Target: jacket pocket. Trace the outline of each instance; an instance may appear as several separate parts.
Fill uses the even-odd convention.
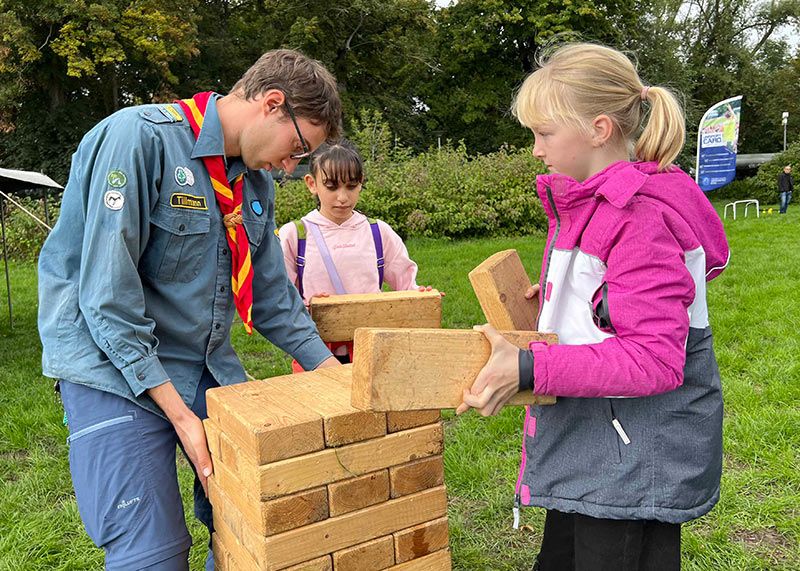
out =
[[[151,216],[151,235],[139,265],[141,272],[151,278],[165,282],[189,282],[196,278],[199,273],[202,259],[208,248],[208,235],[210,228],[210,214],[206,211],[174,208],[160,202]]]

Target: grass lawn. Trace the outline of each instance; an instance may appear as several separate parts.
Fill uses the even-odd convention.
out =
[[[721,502],[708,516],[683,527],[683,568],[690,570],[800,570],[800,337],[795,326],[800,320],[800,211],[796,206],[785,216],[774,215],[726,222],[733,253],[730,268],[710,286],[709,301],[725,395],[725,464]],[[4,304],[0,313],[0,570],[101,569],[103,558],[84,533],[72,491],[61,409],[51,390],[52,383],[40,376],[40,346],[36,329],[36,277],[34,264],[11,264],[15,327],[10,331]],[[472,413],[457,419],[445,412],[446,432],[445,467],[450,503],[451,545],[456,570],[529,570],[541,538],[543,510],[523,509],[522,530],[513,531],[511,509],[521,441],[522,409],[507,409],[496,418],[484,419]],[[445,290],[444,327],[467,327],[482,321],[480,309],[468,283],[467,272],[494,251],[516,247],[528,269],[538,272],[543,237],[462,241],[410,240],[407,247],[420,266],[420,282]],[[249,372],[259,378],[289,372],[288,359],[260,337],[247,338],[238,327],[233,340]],[[207,536],[204,529],[188,517],[195,544],[192,550],[192,569],[201,570]],[[191,474],[183,458],[179,462],[186,512],[190,514]],[[5,303],[4,281],[0,293]]]

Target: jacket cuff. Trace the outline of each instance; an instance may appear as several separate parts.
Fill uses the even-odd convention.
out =
[[[333,356],[330,350],[320,337],[315,336],[302,344],[292,355],[298,362],[305,371],[311,371],[316,369],[325,360]]]
[[[138,397],[148,389],[158,386],[168,381],[169,377],[161,364],[159,359],[155,354],[141,359],[122,368],[121,372],[136,397]]]
[[[534,359],[533,352],[529,350],[520,349],[518,354],[519,376],[519,392],[523,392],[532,391],[534,387]]]
[[[542,341],[530,342],[529,350],[532,355],[532,371],[531,378],[536,380],[533,387],[534,394],[546,394],[547,379],[546,370],[546,356],[544,353],[548,348],[548,344]],[[541,359],[539,355],[541,353]]]

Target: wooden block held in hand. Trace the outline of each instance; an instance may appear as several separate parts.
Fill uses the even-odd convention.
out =
[[[327,342],[340,342],[351,341],[356,328],[366,326],[410,328],[438,328],[441,324],[441,297],[438,291],[433,290],[429,292],[409,291],[383,292],[382,293],[333,295],[326,297],[315,297],[311,299],[310,313],[317,326],[321,338]]]
[[[328,493],[330,509],[330,516],[334,517],[389,500],[389,476],[388,469],[354,478],[334,483],[328,486]]]
[[[387,431],[391,433],[437,422],[441,420],[441,414],[439,410],[420,410],[416,411],[391,411],[386,413],[387,419]]]
[[[391,567],[395,564],[393,536],[386,536],[333,553],[334,571],[379,571]]]
[[[394,498],[418,492],[422,490],[442,485],[444,481],[444,469],[442,456],[433,456],[397,466],[391,467],[389,471],[390,481],[390,496]]]
[[[525,299],[524,294],[532,286],[516,250],[512,249],[499,252],[491,256],[469,273],[469,278],[488,323],[499,330],[535,331],[538,306],[536,299],[531,300]]]
[[[353,370],[352,402],[355,407],[367,410],[386,411],[455,408],[462,402],[463,390],[471,386],[491,354],[491,346],[483,333],[472,330],[420,329],[391,329],[363,328],[356,331],[355,342],[356,349]],[[557,342],[557,335],[526,331],[500,331],[502,335],[515,346],[526,349],[531,341]],[[536,395],[526,392],[514,396],[508,404],[551,404],[556,401],[554,397]]]
[[[448,547],[449,539],[448,522],[446,517],[409,528],[394,534],[395,559],[398,564],[430,554]]]

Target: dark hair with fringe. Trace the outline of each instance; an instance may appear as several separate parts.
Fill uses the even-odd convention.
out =
[[[363,183],[365,179],[362,159],[356,147],[349,141],[344,138],[338,141],[322,144],[310,157],[309,169],[312,176],[317,177],[321,174],[325,181],[329,181],[337,187],[343,183],[354,182]]]

